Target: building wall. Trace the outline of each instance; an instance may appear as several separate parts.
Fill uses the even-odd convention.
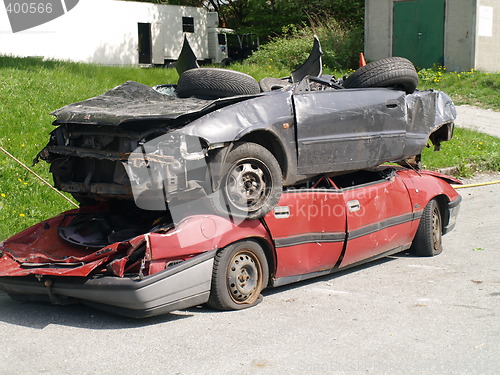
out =
[[[445,65],[449,71],[468,71],[474,67],[475,24],[476,4],[477,0],[446,0],[446,13],[444,50],[445,60]]]
[[[444,50],[445,66],[451,71],[467,71],[474,69],[492,72],[500,71],[500,58],[498,54],[500,50],[500,0],[446,0],[446,12]],[[365,0],[365,57],[369,60],[374,60],[392,56],[393,4],[395,0]],[[491,36],[478,35],[482,22],[480,18],[480,7],[493,7],[493,24]]]
[[[392,30],[393,26],[392,17],[393,0],[365,0],[365,45],[364,52],[367,60],[375,60],[392,56]]]
[[[500,72],[500,0],[477,0],[476,25],[476,30],[475,69],[490,72]],[[491,15],[490,11],[492,11],[492,18],[488,17]]]
[[[199,59],[208,58],[207,28],[206,11],[201,8],[178,6],[168,6],[144,3],[109,0],[81,0],[71,11],[56,19],[37,27],[16,33],[12,33],[5,8],[0,10],[0,54],[23,57],[30,56],[41,56],[45,58],[114,65],[138,65],[138,23],[151,23],[154,62],[162,63],[161,55],[164,54],[166,59],[177,59],[182,47],[184,35],[182,31],[182,16],[194,17],[195,23],[195,33],[187,33],[190,44]]]

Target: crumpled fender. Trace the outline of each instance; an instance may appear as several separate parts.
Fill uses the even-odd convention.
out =
[[[453,177],[439,172],[427,170],[422,170],[418,172],[422,173],[421,174],[433,176],[443,180],[450,184],[455,184],[462,185],[463,183],[462,181]]]
[[[193,121],[180,130],[180,131],[186,135],[198,137],[204,139],[208,145],[235,141],[247,134],[258,130],[273,131],[274,127],[282,128],[283,123],[294,124],[293,110],[292,105],[292,95],[291,91],[280,91],[262,95],[231,106],[226,107],[223,111],[215,111]],[[290,131],[294,132],[294,127],[290,125]]]
[[[217,215],[192,215],[181,221],[175,228],[166,233],[150,233],[146,235],[147,239],[147,248],[146,253],[147,258],[151,260],[150,265],[149,274],[153,274],[161,271],[165,268],[166,261],[177,258],[183,258],[193,256],[204,252],[223,248],[234,242],[247,238],[259,238],[267,243],[270,248],[272,248],[272,239],[263,224],[257,220],[241,220],[237,221]]]

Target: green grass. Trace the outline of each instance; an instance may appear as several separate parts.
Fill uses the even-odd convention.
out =
[[[422,163],[424,168],[429,169],[439,169],[453,166],[458,168],[459,176],[465,177],[471,175],[476,172],[489,171],[500,171],[500,138],[467,129],[459,128],[455,128],[454,135],[450,141],[442,143],[440,151],[435,152],[432,146],[423,150],[422,157]]]
[[[172,69],[143,69],[135,67],[107,67],[85,64],[45,61],[35,58],[22,58],[0,57],[0,145],[27,165],[31,165],[33,159],[48,141],[50,131],[54,128],[51,124],[54,119],[50,112],[67,104],[86,99],[100,94],[128,80],[133,80],[149,85],[177,82],[177,72]],[[51,217],[64,210],[72,208],[70,204],[5,155],[0,151],[0,241],[39,221]],[[466,174],[465,165],[476,164],[480,169],[499,169],[500,139],[479,133],[458,129],[452,141],[443,144],[442,151],[434,153],[426,150],[423,156],[425,167],[436,168],[459,165]],[[466,76],[468,84],[462,87],[463,92],[458,98],[470,98],[472,104],[498,109],[498,95],[489,88],[488,80],[494,83],[489,86],[498,88],[498,76],[474,72]],[[289,75],[289,71],[278,68],[270,62],[265,66],[237,64],[231,68],[250,74],[258,80],[265,77],[281,77]],[[438,82],[427,82],[432,78],[426,78],[423,82],[435,88],[447,91],[456,100],[454,92],[443,87],[447,81],[461,83],[462,77],[454,76],[448,79],[448,73],[443,72]],[[47,163],[42,161],[32,169],[45,179],[52,182]],[[325,68],[325,73],[341,77],[346,71],[331,71]],[[476,90],[473,84],[475,76],[481,83],[481,90]]]
[[[22,58],[0,57],[0,91],[2,98],[0,102],[0,145],[30,167],[36,154],[48,143],[49,134],[54,128],[51,124],[54,119],[50,112],[67,104],[86,99],[100,94],[128,80],[133,80],[149,85],[177,82],[177,72],[172,69],[144,69],[133,67],[104,67],[95,65],[46,61],[35,58]],[[70,204],[0,151],[0,241],[17,232],[39,221],[71,208]],[[32,169],[48,181],[52,182],[48,169],[48,164],[42,161]]]
[[[268,64],[263,65],[240,63],[235,63],[230,66],[231,69],[239,71],[250,75],[258,81],[263,78],[270,77],[274,77],[278,78],[281,77],[286,77],[290,75],[290,70],[277,65],[272,62],[274,61],[269,61]]]
[[[431,88],[447,92],[453,99],[456,105],[464,104],[473,105],[485,108],[489,108],[500,111],[500,73],[489,73],[473,71],[465,72],[447,72],[445,68],[441,67],[434,69],[423,69],[419,71],[419,84],[418,88],[422,90]]]

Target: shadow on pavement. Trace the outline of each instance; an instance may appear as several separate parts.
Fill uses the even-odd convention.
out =
[[[12,300],[5,292],[0,292],[0,321],[16,325],[38,329],[42,329],[51,324],[98,330],[109,329],[124,329],[135,328],[170,322],[190,317],[196,314],[217,313],[238,313],[238,311],[230,311],[224,312],[204,306],[198,306],[158,316],[141,319],[129,318],[109,313],[80,304],[61,306],[52,305],[47,302],[23,302]],[[263,297],[320,282],[329,281],[365,269],[381,265],[394,259],[413,257],[409,252],[397,254],[327,275],[313,278],[274,288],[270,288],[263,291]]]
[[[170,322],[189,317],[193,314],[184,314],[175,312],[145,319],[137,319],[124,317],[91,308],[81,304],[62,306],[57,306],[44,302],[23,302],[12,300],[6,293],[0,292],[0,321],[10,324],[38,329],[43,329],[49,325],[59,325],[97,330],[110,329],[124,329],[135,328]]]

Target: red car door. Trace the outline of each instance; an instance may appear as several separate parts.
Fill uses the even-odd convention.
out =
[[[337,189],[295,189],[284,192],[276,208],[265,216],[265,221],[270,231],[275,244],[276,252],[276,278],[307,274],[330,269],[334,267],[342,254],[346,233],[346,210],[342,192]]]
[[[347,246],[340,267],[348,266],[367,259],[373,258],[396,249],[402,250],[412,242],[412,225],[413,215],[411,202],[406,188],[403,182],[393,173],[385,178],[381,177],[377,180],[350,187],[344,188],[344,196],[346,204],[347,222]]]

